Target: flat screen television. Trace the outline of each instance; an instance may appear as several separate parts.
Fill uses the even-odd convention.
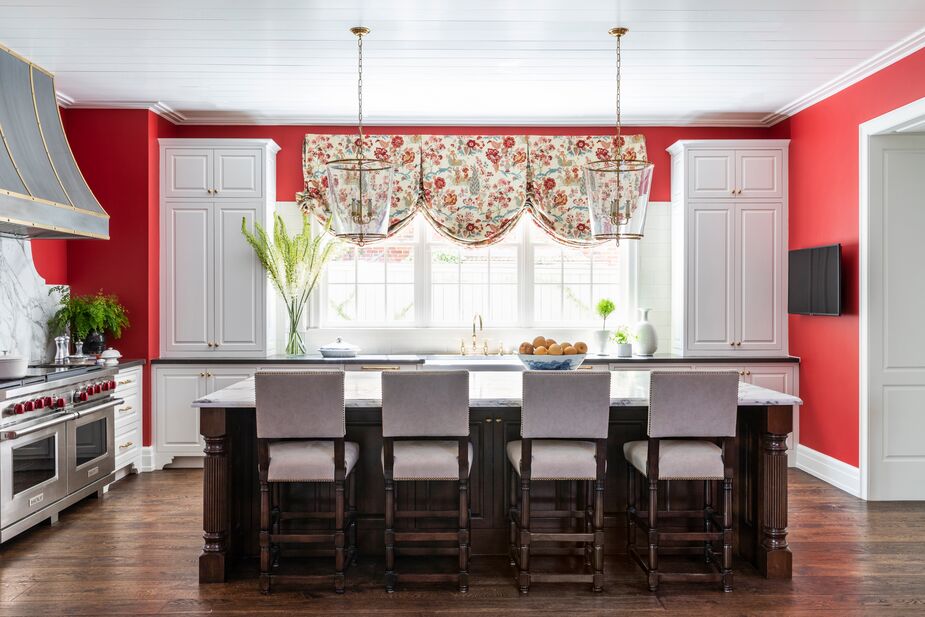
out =
[[[841,314],[841,246],[834,245],[795,250],[789,251],[789,281],[788,312],[792,314],[837,316]]]

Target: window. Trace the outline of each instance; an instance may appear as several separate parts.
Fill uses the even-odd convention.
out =
[[[618,304],[618,319],[627,314],[628,281],[625,249],[612,243],[590,249],[568,248],[550,239],[527,217],[500,243],[484,248],[462,248],[438,235],[423,218],[419,217],[393,238],[361,248],[346,244],[339,248],[321,281],[319,318],[315,322],[322,327],[462,327],[471,324],[473,314],[480,313],[490,326],[573,326],[582,327],[598,325],[594,307],[599,298],[611,298]]]

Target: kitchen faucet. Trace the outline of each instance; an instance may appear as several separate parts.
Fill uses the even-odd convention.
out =
[[[472,327],[472,353],[475,354],[477,353],[477,340],[478,340],[476,328],[476,323],[478,323],[478,330],[483,332],[483,320],[482,316],[478,312],[473,316]],[[486,342],[484,353],[487,355],[487,340]]]

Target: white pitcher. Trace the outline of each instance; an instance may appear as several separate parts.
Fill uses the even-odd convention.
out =
[[[658,344],[656,331],[654,327],[648,320],[648,314],[651,308],[639,308],[640,320],[635,327],[636,340],[633,344],[633,351],[634,355],[647,357],[654,355]]]

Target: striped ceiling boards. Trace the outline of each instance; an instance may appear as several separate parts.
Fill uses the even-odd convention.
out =
[[[627,125],[768,125],[925,44],[925,3],[921,0],[539,0],[467,0],[461,3],[426,0],[161,0],[152,3],[105,0],[0,0],[0,42],[56,74],[62,103],[78,106],[150,107],[177,122],[331,124],[356,122],[356,47],[348,27],[361,24],[373,29],[365,44],[364,110],[369,124],[513,124],[600,125],[614,121],[614,42],[606,30],[617,23],[631,28],[624,42],[624,120]]]

